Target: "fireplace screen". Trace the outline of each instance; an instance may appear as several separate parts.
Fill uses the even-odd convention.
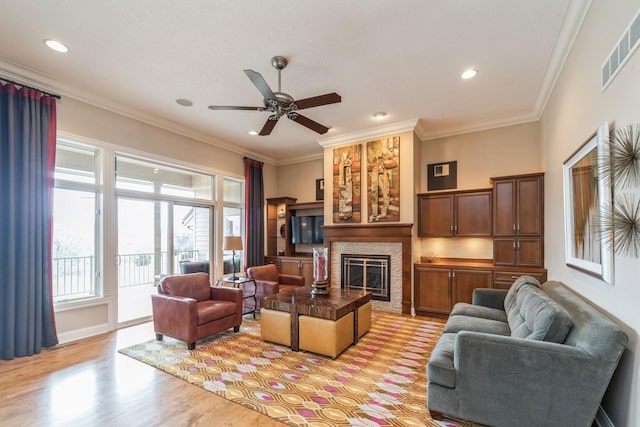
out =
[[[390,268],[391,257],[388,255],[367,255],[341,254],[341,261],[342,266],[341,283],[341,288],[361,291],[362,290],[372,292],[374,300],[390,301],[390,297],[389,286],[391,273]]]

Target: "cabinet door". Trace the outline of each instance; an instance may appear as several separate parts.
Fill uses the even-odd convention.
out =
[[[453,304],[459,302],[472,303],[473,290],[477,288],[490,288],[492,283],[492,271],[478,270],[454,270],[452,271],[453,281]]]
[[[516,248],[517,242],[515,238],[495,238],[493,243],[494,255],[494,265],[503,265],[512,266],[516,265]]]
[[[419,236],[430,237],[448,237],[453,235],[453,195],[430,195],[419,197],[419,231],[418,229]]]
[[[541,176],[534,176],[536,177],[519,178],[517,182],[517,220],[516,227],[517,235],[522,236],[540,236],[542,232],[543,200],[543,180]]]
[[[530,267],[541,267],[543,264],[543,250],[542,239],[538,238],[518,238],[516,245],[516,265]]]
[[[496,236],[511,236],[515,234],[516,220],[515,192],[516,190],[515,179],[507,179],[503,180],[498,180],[494,181],[493,207],[493,234]]]
[[[305,259],[301,261],[300,260],[301,275],[305,277],[305,283],[308,287],[309,286],[313,283],[313,260],[312,258],[310,259]]]
[[[455,219],[454,232],[456,236],[492,236],[491,199],[491,191],[486,192],[463,194],[459,194],[455,196]]]
[[[450,276],[451,270],[444,268],[432,268],[416,267],[414,272],[415,286],[415,307],[417,311],[442,314],[448,314],[452,307],[452,297]]]
[[[291,259],[281,259],[280,264],[280,273],[282,274],[297,275],[301,275],[301,271],[300,264],[299,260]]]

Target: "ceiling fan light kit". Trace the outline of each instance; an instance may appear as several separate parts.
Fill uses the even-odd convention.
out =
[[[267,111],[271,113],[258,135],[264,136],[269,135],[273,130],[279,119],[284,116],[320,134],[326,133],[329,128],[298,113],[299,110],[341,102],[341,97],[336,92],[298,100],[296,100],[290,95],[281,91],[281,71],[286,67],[288,63],[287,59],[281,56],[274,56],[271,61],[272,66],[278,71],[278,89],[275,93],[265,81],[261,74],[255,71],[248,69],[243,71],[262,95],[264,107],[226,106],[209,106],[208,108],[212,110],[246,110],[263,112]]]

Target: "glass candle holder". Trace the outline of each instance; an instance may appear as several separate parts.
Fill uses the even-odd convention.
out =
[[[317,247],[313,249],[313,276],[315,282],[323,282],[327,280],[328,274],[328,249],[324,247]]]

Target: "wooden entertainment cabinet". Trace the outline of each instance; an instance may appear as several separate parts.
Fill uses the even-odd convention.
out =
[[[493,189],[438,192],[418,194],[418,237],[493,237],[493,259],[464,259],[448,258],[430,262],[425,258],[414,264],[414,305],[416,314],[446,318],[456,302],[472,302],[473,289],[481,287],[508,289],[516,278],[525,274],[534,277],[542,283],[548,278],[544,265],[543,243],[544,227],[544,173],[529,174],[491,178]]]
[[[291,225],[291,218],[301,212],[318,212],[324,209],[323,201],[316,202],[296,203],[297,199],[290,197],[267,198],[267,253],[265,257],[265,263],[276,264],[280,273],[304,276],[306,284],[310,285],[313,281],[313,259],[311,253],[296,253],[296,245],[292,244]]]

